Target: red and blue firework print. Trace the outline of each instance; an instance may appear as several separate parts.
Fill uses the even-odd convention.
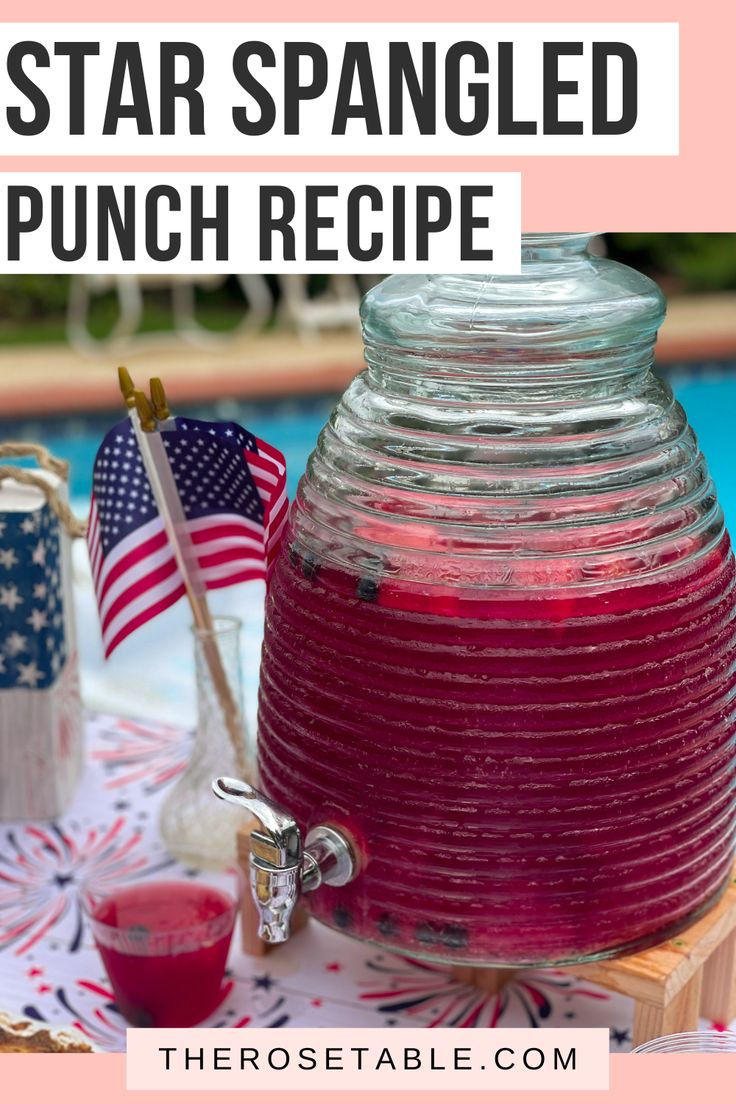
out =
[[[115,815],[107,827],[82,827],[77,823],[62,826],[59,822],[11,826],[0,830],[0,949],[22,957],[52,933],[55,944],[72,955],[81,949],[84,929],[80,890],[89,879],[101,887],[111,887],[134,878],[152,877],[171,867],[174,861],[166,855],[151,856],[143,845],[141,831],[131,827],[125,815]]]
[[[6,1009],[53,1024],[73,1024],[99,1049],[123,1050],[126,1031],[80,906],[80,887],[87,878],[108,884],[158,878],[205,878],[209,875],[179,865],[163,850],[156,827],[158,806],[185,763],[191,744],[191,735],[168,726],[100,716],[88,722],[88,769],[71,810],[56,823],[7,824],[0,827],[0,1000]],[[613,1049],[630,1050],[633,1005],[626,997],[606,992],[557,969],[518,972],[498,994],[485,993],[457,980],[448,967],[392,955],[312,923],[295,936],[291,955],[252,959],[242,953],[235,938],[221,1004],[204,1026],[255,1027],[310,1026],[495,1028],[500,1027],[607,1027]]]

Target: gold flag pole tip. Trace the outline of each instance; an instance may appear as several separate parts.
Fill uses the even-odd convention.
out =
[[[163,383],[159,377],[150,378],[150,394],[154,415],[160,421],[166,421],[172,417]]]
[[[143,391],[136,389],[134,391],[134,404],[139,418],[141,429],[146,433],[156,432],[157,424],[153,409],[149,400]]]
[[[119,387],[127,407],[132,410],[135,406],[135,386],[131,376],[127,368],[123,366],[118,366],[118,377]]]

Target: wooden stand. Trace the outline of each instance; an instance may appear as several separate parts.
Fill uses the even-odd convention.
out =
[[[687,930],[667,942],[630,956],[566,968],[571,974],[633,998],[634,1006],[633,1046],[663,1035],[696,1030],[700,1015],[724,1026],[736,1017],[736,871],[734,867],[732,879],[719,903]],[[481,968],[468,965],[452,967],[453,977],[490,993],[498,993],[520,970],[511,968]],[[264,955],[272,948],[257,938],[257,910],[247,889],[243,897],[241,930],[243,951],[252,955]],[[247,874],[249,854],[249,829],[241,829],[238,835],[238,862]],[[297,906],[292,919],[292,930],[298,931],[307,923],[307,914]]]
[[[457,965],[451,968],[452,975],[460,982],[474,987],[490,994],[498,994],[512,978],[522,971],[512,968],[478,967]]]
[[[635,1003],[633,1046],[663,1035],[696,1030],[700,1015],[724,1026],[736,1017],[736,868],[730,883],[718,904],[688,929],[667,942],[634,955],[568,968],[575,976],[585,978],[607,989],[632,997]]]
[[[606,989],[624,994],[634,1000],[633,1046],[664,1035],[697,1030],[700,1016],[727,1026],[736,1016],[736,867],[731,881],[719,903],[683,933],[666,942],[639,953],[615,959],[567,967],[568,972],[591,981]],[[458,980],[496,994],[520,970],[458,966],[451,971]]]

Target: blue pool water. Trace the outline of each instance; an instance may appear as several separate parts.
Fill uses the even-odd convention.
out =
[[[733,461],[734,419],[736,412],[736,364],[718,364],[681,367],[671,375],[671,382],[680,401],[684,404],[710,465],[730,527],[736,533],[736,468]],[[335,395],[296,398],[286,401],[244,403],[228,401],[181,411],[191,416],[235,420],[282,450],[287,458],[289,496],[293,496],[296,485],[319,433],[335,402]],[[0,422],[0,438],[17,438],[40,441],[56,455],[71,461],[72,497],[78,502],[89,497],[93,459],[99,442],[116,418],[114,414],[64,418],[12,425]]]
[[[84,542],[74,544],[74,598],[83,699],[90,710],[153,719],[189,727],[194,724],[197,708],[190,627],[191,615],[186,602],[179,602],[127,638],[109,661],[103,660],[98,619]],[[234,420],[284,451],[288,467],[288,490],[291,498],[314,443],[336,400],[329,395],[276,402],[242,403],[227,402],[177,411],[196,418]],[[0,421],[0,439],[41,442],[55,455],[70,462],[72,507],[80,518],[88,511],[94,455],[105,433],[120,419],[120,412],[104,415],[68,417],[12,424]],[[251,743],[255,729],[256,696],[263,613],[263,585],[259,581],[211,592],[207,600],[213,615],[235,615],[242,621],[241,650],[245,712]]]
[[[177,410],[181,414],[204,419],[219,419],[235,421],[283,451],[287,459],[288,493],[291,498],[321,429],[336,401],[336,395],[299,396],[293,400],[248,403],[229,401]],[[94,457],[102,438],[120,416],[118,412],[110,414],[59,418],[10,424],[0,421],[0,439],[20,439],[43,443],[55,456],[69,461],[71,466],[71,496],[77,501],[89,498]]]
[[[732,536],[736,537],[736,466],[734,462],[736,407],[736,364],[730,366],[730,370],[715,369],[695,375],[676,376],[672,381],[676,395],[685,408],[691,423],[697,433],[701,448],[707,459]]]
[[[85,549],[81,541],[75,543],[75,600],[83,694],[89,709],[126,715],[141,716],[191,727],[194,722],[196,707],[188,606],[182,601],[131,635],[108,662],[103,661],[97,615]],[[707,456],[731,530],[736,534],[736,472],[732,458],[732,429],[736,407],[736,363],[684,367],[672,374],[672,384],[689,414]],[[181,412],[194,416],[235,420],[284,451],[289,469],[289,492],[292,497],[309,455],[336,399],[328,395],[265,403],[222,403]],[[80,517],[87,510],[94,456],[100,440],[116,419],[116,415],[64,418],[19,424],[0,421],[0,439],[22,439],[44,443],[57,456],[71,461],[73,506]],[[252,740],[254,732],[263,605],[263,584],[251,583],[210,593],[212,614],[235,613],[243,622],[241,653],[246,715]]]

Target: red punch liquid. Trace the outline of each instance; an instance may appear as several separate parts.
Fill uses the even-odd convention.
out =
[[[425,957],[492,964],[550,964],[585,959],[655,943],[684,926],[718,897],[733,862],[735,807],[734,709],[735,647],[734,563],[725,537],[717,547],[690,564],[658,572],[651,582],[581,588],[466,591],[445,598],[388,578],[371,581],[293,553],[280,556],[270,589],[262,672],[259,731],[261,783],[272,799],[293,810],[304,827],[329,819],[351,830],[362,856],[361,873],[344,889],[322,889],[304,899],[317,918],[356,936]]]
[[[92,920],[95,939],[122,1015],[134,1026],[183,1027],[197,1024],[213,1012],[223,998],[222,985],[234,922],[235,905],[231,897],[210,887],[181,882],[160,882],[121,889],[103,900],[94,910]]]

